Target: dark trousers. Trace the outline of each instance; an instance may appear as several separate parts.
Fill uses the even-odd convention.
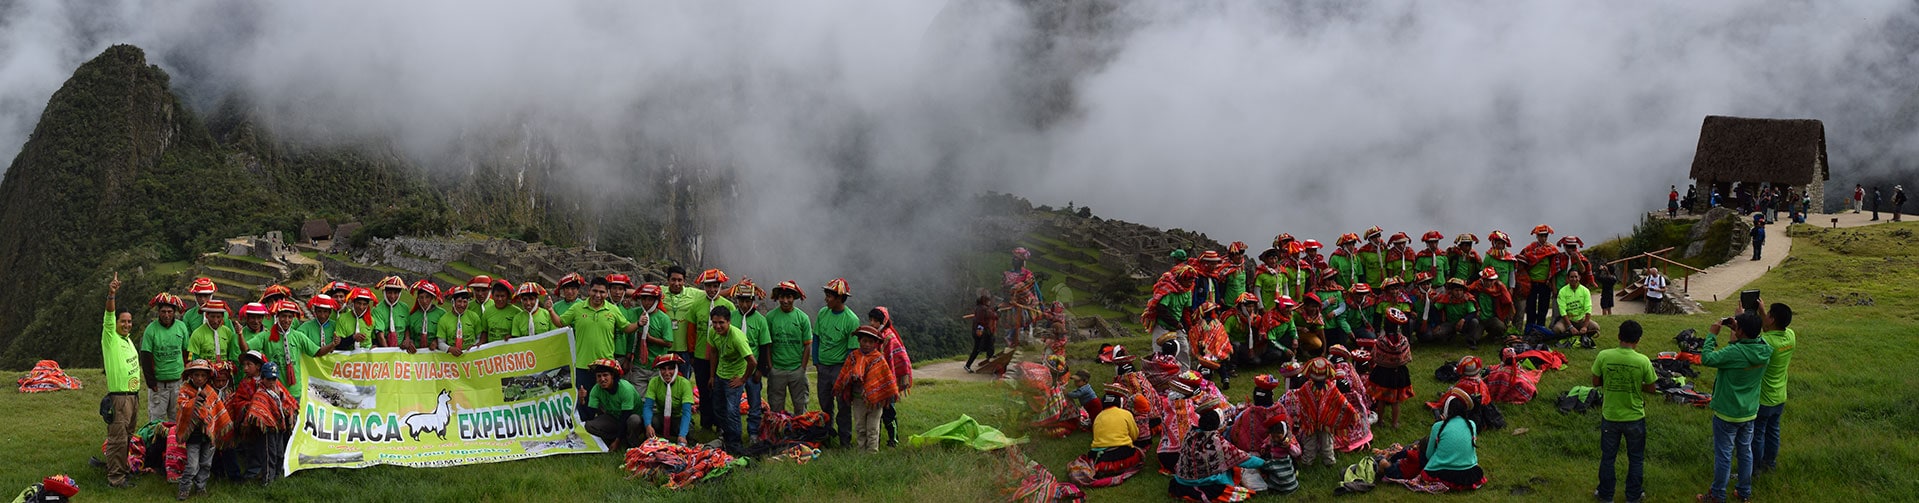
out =
[[[1550,325],[1549,315],[1552,305],[1553,291],[1549,282],[1548,284],[1534,284],[1528,287],[1527,324],[1545,327]]]
[[[1770,470],[1776,466],[1781,437],[1780,430],[1780,421],[1783,414],[1784,403],[1772,406],[1761,405],[1755,423],[1755,430],[1753,434],[1752,447],[1755,468]]]
[[[741,434],[742,426],[738,404],[745,392],[745,386],[732,386],[715,376],[716,388],[720,388],[722,392],[719,396],[717,413],[720,421],[720,433],[724,448],[729,453],[740,453],[743,449]]]
[[[1600,426],[1601,436],[1601,455],[1598,487],[1595,495],[1600,499],[1611,501],[1613,497],[1613,491],[1617,481],[1615,473],[1615,461],[1623,438],[1625,445],[1628,464],[1625,485],[1625,493],[1627,501],[1639,501],[1643,492],[1643,466],[1645,457],[1644,452],[1646,433],[1645,420],[1625,422],[1602,421]]]
[[[250,445],[250,460],[247,475],[249,479],[258,477],[264,480],[273,480],[281,478],[285,451],[291,434],[287,432],[261,432]]]
[[[589,369],[581,369],[575,368],[575,386],[581,392],[577,396],[581,397],[576,404],[576,410],[580,420],[585,421],[591,420],[597,412],[589,407],[585,398],[586,394],[595,383],[595,376],[593,371]]]
[[[895,403],[888,403],[884,408],[881,417],[881,421],[885,431],[885,441],[888,446],[897,446],[898,442],[898,415],[896,410]]]
[[[819,398],[820,410],[830,415],[833,423],[828,427],[833,430],[838,439],[840,447],[852,446],[853,427],[852,422],[852,408],[850,403],[838,400],[835,385],[842,368],[843,364],[828,365],[820,364],[818,368],[816,387],[816,394]]]
[[[1760,260],[1764,241],[1756,239],[1752,241],[1752,249],[1753,251],[1752,260]]]
[[[970,369],[973,365],[977,356],[983,354],[990,360],[995,355],[994,350],[994,337],[990,334],[974,337],[972,348],[965,366]]]
[[[719,399],[709,400],[704,397],[719,397],[723,389],[713,374],[708,360],[701,358],[695,358],[692,362],[696,384],[699,394],[702,398],[697,406],[702,426],[710,429],[722,426],[723,419],[719,416],[720,404],[724,401]]]

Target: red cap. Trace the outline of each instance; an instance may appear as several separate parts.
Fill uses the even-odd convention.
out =
[[[1372,289],[1367,283],[1359,282],[1350,287],[1349,291],[1354,294],[1362,294],[1371,293]]]
[[[1239,241],[1234,241],[1227,248],[1227,254],[1244,254],[1248,247],[1246,243]]]
[[[268,306],[257,302],[255,303],[248,303],[241,308],[241,314],[246,316],[255,315],[259,315],[264,316],[269,314],[269,310]]]
[[[701,284],[714,283],[726,283],[728,279],[727,275],[719,269],[707,269],[699,275],[697,283]]]
[[[349,284],[343,281],[335,281],[328,284],[322,293],[328,293],[340,290],[346,290],[351,291],[353,287]]]
[[[1497,243],[1501,244],[1510,245],[1511,243],[1510,237],[1506,233],[1496,230],[1488,234],[1488,240],[1493,243]]]
[[[310,310],[315,309],[339,310],[339,303],[329,295],[323,294],[318,294],[309,299],[307,306]]]
[[[1336,246],[1343,246],[1349,243],[1357,243],[1360,239],[1358,235],[1353,233],[1344,233],[1337,238],[1336,242]]]
[[[578,288],[586,282],[583,276],[577,273],[569,273],[559,279],[557,283],[557,288],[564,288],[570,285]]]
[[[492,277],[485,275],[478,275],[471,278],[465,286],[468,290],[489,288],[493,282]]]
[[[1497,271],[1491,267],[1487,267],[1482,270],[1479,275],[1481,278],[1489,280],[1497,280],[1498,276]]]
[[[605,277],[605,281],[610,284],[624,286],[630,288],[634,285],[633,284],[629,276],[625,274],[619,274],[611,274]]]
[[[407,286],[403,279],[397,276],[388,276],[376,283],[374,287],[381,290],[396,289],[404,290]]]
[[[471,297],[473,294],[467,287],[455,285],[446,290],[443,298],[449,299],[460,296],[466,296]]]
[[[282,285],[275,284],[267,287],[264,290],[261,298],[264,300],[265,298],[272,297],[276,295],[289,298],[292,296],[292,292],[290,288]]]
[[[497,278],[492,281],[488,287],[489,288],[502,288],[510,293],[515,290],[514,285],[504,278]]]
[[[302,312],[299,305],[289,300],[280,300],[275,302],[271,309],[274,314],[285,313],[290,313],[298,317],[302,316]]]
[[[422,279],[412,284],[411,288],[416,294],[423,293],[431,296],[436,299],[441,298],[441,291],[437,285],[426,279]]]
[[[1543,234],[1552,234],[1555,232],[1553,228],[1545,224],[1536,225],[1532,230],[1532,234],[1536,235]]]
[[[806,297],[796,281],[790,280],[779,282],[772,290],[776,294],[783,290],[791,292],[800,300],[804,300]]]
[[[850,297],[850,287],[847,281],[841,277],[830,281],[824,286],[824,290],[828,293],[835,294],[845,297]]]
[[[1323,248],[1323,245],[1318,241],[1314,239],[1308,239],[1303,242],[1303,249],[1318,249]]]
[[[1222,257],[1217,251],[1211,250],[1207,250],[1199,255],[1199,260],[1209,262],[1217,262],[1222,261]]]
[[[1410,243],[1410,238],[1405,232],[1396,232],[1389,238],[1389,243]]]
[[[1377,226],[1373,226],[1365,231],[1364,234],[1365,239],[1370,240],[1374,239],[1374,238],[1383,236],[1383,229]]]
[[[1423,234],[1422,235],[1421,242],[1434,242],[1443,240],[1443,234],[1436,230],[1430,230]]]
[[[660,287],[654,284],[648,283],[639,286],[634,292],[633,296],[638,297],[662,297],[662,291]]]
[[[356,287],[351,289],[347,299],[348,302],[350,302],[364,299],[370,302],[374,302],[377,301],[371,291],[365,288]]]
[[[545,296],[547,293],[546,289],[537,283],[529,281],[519,286],[515,291],[515,297],[527,295],[541,296]]]
[[[199,310],[202,312],[212,312],[229,313],[229,306],[225,301],[218,299],[211,299],[200,306]]]
[[[184,309],[184,302],[178,297],[169,293],[161,292],[152,298],[149,302],[149,306],[155,308],[162,306],[170,306],[176,309]]]
[[[1569,235],[1559,240],[1558,243],[1561,246],[1572,246],[1576,248],[1583,247],[1583,241],[1576,236],[1571,236]]]

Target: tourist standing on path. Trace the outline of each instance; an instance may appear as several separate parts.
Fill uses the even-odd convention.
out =
[[[1614,304],[1614,288],[1617,283],[1617,277],[1612,265],[1599,265],[1595,273],[1597,281],[1601,288],[1599,303],[1603,314],[1608,316],[1612,315],[1612,308]]]
[[[1697,496],[1701,502],[1722,502],[1726,500],[1726,490],[1735,458],[1739,466],[1737,496],[1744,501],[1752,498],[1752,440],[1754,423],[1758,413],[1761,386],[1773,349],[1757,336],[1762,327],[1761,317],[1753,313],[1742,313],[1729,319],[1716,323],[1709,328],[1705,343],[1706,353],[1701,356],[1701,365],[1717,369],[1711,403],[1715,461],[1713,482],[1709,492]],[[1718,347],[1717,336],[1727,323],[1731,324],[1731,341],[1722,348]]]
[[[1902,185],[1895,185],[1892,198],[1893,210],[1892,221],[1897,222],[1901,221],[1903,209],[1903,205],[1907,199]]]
[[[1625,445],[1628,463],[1625,485],[1626,502],[1643,501],[1643,470],[1646,429],[1643,393],[1655,393],[1654,381],[1658,380],[1650,360],[1635,349],[1644,331],[1636,321],[1627,320],[1618,327],[1619,347],[1602,351],[1596,355],[1591,369],[1593,386],[1602,391],[1601,454],[1598,486],[1594,493],[1596,499],[1612,502],[1616,482],[1615,461],[1623,439]]]
[[[981,290],[976,301],[976,306],[971,318],[973,329],[972,349],[963,368],[969,373],[974,372],[974,364],[977,357],[984,354],[989,362],[995,355],[993,343],[998,314],[994,308],[991,295],[986,290]]]
[[[1660,303],[1664,302],[1668,286],[1668,280],[1657,267],[1650,267],[1645,270],[1644,284],[1646,288],[1646,313],[1659,313]]]
[[[132,488],[131,470],[128,460],[129,445],[137,419],[138,391],[142,382],[142,359],[146,357],[137,350],[130,336],[133,324],[131,312],[117,312],[115,298],[121,284],[116,273],[110,282],[101,334],[101,347],[107,390],[108,427],[103,455],[106,459],[108,485],[114,488]]]
[[[1871,221],[1879,221],[1880,217],[1879,213],[1883,200],[1879,187],[1875,186],[1872,190],[1872,205],[1871,209],[1872,215]]]
[[[1676,185],[1672,185],[1669,192],[1668,211],[1668,218],[1675,218],[1679,207],[1679,194],[1676,189]]]
[[[176,296],[162,292],[154,297],[149,304],[156,311],[157,319],[148,324],[139,345],[142,368],[149,393],[148,400],[148,418],[174,421],[178,408],[176,400],[185,368],[189,336],[188,325],[177,318],[182,309],[182,301]]]
[[[1753,220],[1752,229],[1750,230],[1751,242],[1751,246],[1753,253],[1751,260],[1756,261],[1761,260],[1763,246],[1765,241],[1765,227],[1766,223],[1763,214],[1755,214]]]
[[[1853,206],[1852,213],[1857,214],[1861,213],[1865,191],[1862,184],[1856,184],[1854,193],[1853,194]]]
[[[1760,338],[1772,348],[1773,352],[1767,364],[1760,391],[1760,405],[1755,425],[1753,453],[1755,458],[1754,469],[1761,471],[1770,471],[1775,468],[1781,439],[1780,421],[1787,398],[1788,370],[1796,344],[1796,333],[1789,328],[1793,314],[1790,307],[1782,303],[1773,303],[1765,314]]]

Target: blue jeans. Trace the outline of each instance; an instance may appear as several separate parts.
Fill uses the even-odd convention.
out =
[[[745,429],[748,439],[758,439],[764,408],[762,397],[763,382],[762,378],[749,376],[745,381],[744,388],[744,393],[749,404]]]
[[[1616,484],[1615,461],[1623,437],[1625,443],[1628,465],[1625,486],[1626,499],[1630,501],[1639,501],[1643,492],[1643,477],[1644,449],[1646,434],[1645,419],[1626,422],[1602,421],[1600,425],[1602,454],[1600,461],[1599,482],[1596,492],[1597,497],[1610,501]]]
[[[1748,496],[1752,494],[1751,478],[1752,468],[1752,442],[1754,421],[1750,421],[1735,423],[1727,422],[1715,416],[1712,420],[1714,441],[1715,460],[1714,465],[1714,480],[1710,490],[1710,495],[1721,500],[1726,499],[1726,489],[1732,463],[1736,455],[1739,467],[1738,493]]]
[[[720,420],[721,439],[726,450],[731,453],[737,453],[742,449],[741,440],[741,417],[737,406],[745,390],[745,386],[730,386],[726,381],[714,376],[716,387],[722,389],[721,399],[715,404]]]
[[[1784,403],[1773,406],[1760,406],[1755,422],[1752,452],[1755,459],[1755,467],[1770,469],[1775,467],[1780,444],[1780,422],[1783,411]]]

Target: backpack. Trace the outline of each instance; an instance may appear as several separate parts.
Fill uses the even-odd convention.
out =
[[[1590,386],[1575,386],[1556,400],[1556,406],[1562,414],[1573,412],[1585,413],[1587,410],[1601,406],[1602,402],[1602,396],[1597,388]]]
[[[1460,376],[1455,367],[1455,362],[1443,362],[1435,371],[1434,378],[1439,381],[1448,382],[1455,382],[1459,380]]]

